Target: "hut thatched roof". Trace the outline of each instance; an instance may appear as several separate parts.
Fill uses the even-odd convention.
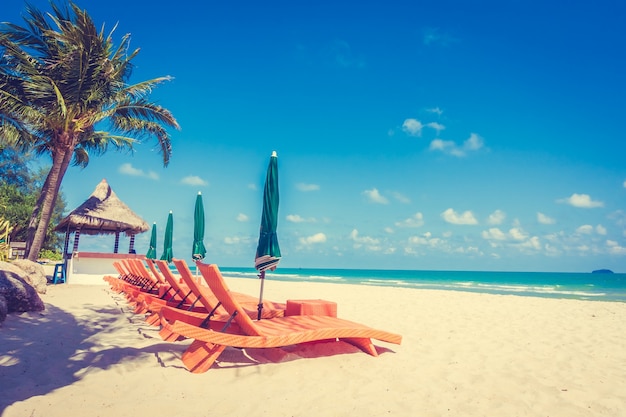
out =
[[[97,235],[98,234],[125,233],[128,235],[132,235],[145,232],[149,230],[149,225],[120,200],[108,184],[104,178],[97,186],[92,194],[85,202],[75,209],[56,226],[55,230],[60,232],[71,231],[79,229],[81,234]]]

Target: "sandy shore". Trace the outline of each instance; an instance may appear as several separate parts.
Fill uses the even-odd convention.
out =
[[[264,297],[277,301],[302,298],[321,298],[338,302],[338,316],[404,335],[400,346],[377,343],[381,355],[375,359],[344,343],[320,344],[269,350],[247,350],[227,349],[213,368],[204,374],[192,375],[182,367],[180,356],[189,342],[165,343],[159,338],[157,329],[146,325],[141,317],[130,312],[122,296],[112,293],[107,287],[64,284],[49,287],[43,298],[47,311],[9,316],[0,329],[0,417],[134,416],[169,417],[178,415],[199,416],[382,416],[624,416],[626,412],[626,304],[521,297],[332,284],[277,282],[267,279]],[[258,280],[231,279],[229,284],[233,290],[257,294]]]

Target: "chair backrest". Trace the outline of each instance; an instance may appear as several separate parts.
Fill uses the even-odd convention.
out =
[[[262,336],[263,334],[236,299],[232,295],[216,264],[205,264],[201,262],[197,262],[198,269],[214,294],[231,317],[235,315],[234,319],[245,334],[252,336]]]
[[[152,259],[146,259],[146,262],[149,268],[152,273],[157,279],[161,284],[168,284],[168,283],[165,279],[162,273],[160,273],[155,264],[155,261]]]
[[[124,279],[126,279],[130,277],[130,273],[125,265],[119,261],[115,261],[114,263],[113,261],[113,266],[115,267],[119,274],[119,278]]]
[[[164,278],[172,288],[174,288],[179,294],[184,295],[186,291],[181,285],[177,279],[173,274],[169,267],[169,264],[164,260],[156,260],[154,261]]]
[[[133,265],[138,274],[143,278],[148,279],[151,283],[156,284],[161,284],[161,281],[159,280],[160,276],[154,276],[146,267],[145,263],[141,259],[137,258],[129,258],[128,261],[131,265]]]
[[[130,262],[129,263],[129,259],[125,258],[126,259],[121,259],[120,262],[128,272],[130,276],[136,279],[140,279],[141,278],[135,266]]]
[[[184,260],[173,258],[172,261],[176,267],[183,281],[198,298],[201,303],[209,312],[215,309],[219,301],[215,295],[207,287],[203,287],[197,282],[187,264]]]

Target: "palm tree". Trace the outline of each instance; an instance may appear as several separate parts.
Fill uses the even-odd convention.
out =
[[[63,178],[70,163],[82,167],[87,166],[90,154],[101,155],[110,148],[132,150],[134,145],[146,138],[156,139],[165,167],[171,157],[171,142],[167,128],[180,129],[175,119],[169,111],[148,100],[148,96],[155,86],[171,78],[161,77],[134,84],[128,84],[132,68],[131,60],[138,54],[139,48],[129,53],[130,35],[122,36],[119,46],[115,47],[112,37],[115,27],[109,34],[104,34],[104,25],[99,32],[88,13],[71,2],[64,7],[51,3],[52,13],[44,13],[28,5],[24,27],[5,22],[0,28],[0,140],[24,150],[32,150],[38,155],[51,155],[52,165],[43,185],[29,225],[28,259],[36,260],[43,243]]]

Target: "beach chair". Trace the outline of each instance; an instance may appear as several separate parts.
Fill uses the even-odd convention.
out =
[[[141,259],[133,258],[121,259],[117,267],[119,271],[126,271],[126,279],[127,283],[119,288],[120,292],[124,292],[129,303],[135,307],[137,313],[146,313],[145,308],[143,306],[143,300],[144,296],[158,296],[160,289],[164,284],[155,277],[146,269],[145,265]]]
[[[184,260],[178,259],[172,260],[182,280],[196,297],[200,305],[204,307],[203,311],[198,312],[190,311],[180,308],[172,309],[170,305],[165,311],[159,310],[162,326],[166,321],[160,332],[160,336],[166,341],[181,340],[181,335],[172,332],[167,323],[179,320],[201,327],[208,327],[210,320],[219,321],[224,317],[228,318],[228,312],[222,307],[220,302],[212,292],[208,286],[202,285],[192,273],[188,265]],[[240,303],[245,314],[251,317],[256,317],[258,314],[258,297],[254,297],[246,294],[234,292],[230,294]],[[264,306],[262,318],[271,318],[284,316],[285,304],[264,300]],[[164,264],[158,263],[159,270]],[[171,273],[168,268],[167,272]]]
[[[162,308],[168,307],[179,313],[185,312],[192,316],[194,312],[204,318],[210,311],[202,301],[200,293],[193,288],[190,288],[186,283],[182,283],[175,277],[166,261],[162,260],[155,260],[154,264],[159,271],[164,279],[171,287],[174,291],[174,297],[169,299],[152,297],[153,298],[143,297],[146,304],[146,308],[150,313],[146,319],[146,323],[156,326],[160,325],[161,318],[160,313]],[[168,337],[164,337],[164,340],[173,341],[179,338],[170,334]]]
[[[109,276],[103,278],[110,284],[112,289],[119,293],[124,293],[129,304],[133,305],[135,309],[135,313],[147,313],[146,302],[153,298],[162,298],[168,300],[176,299],[176,294],[171,288],[169,284],[152,268],[150,273],[147,269],[143,260],[138,258],[128,258],[113,263],[119,274],[117,278]]]
[[[227,346],[242,348],[272,348],[317,341],[343,341],[351,344],[373,356],[379,356],[371,339],[400,345],[402,336],[385,331],[374,329],[361,324],[330,316],[312,315],[288,316],[254,321],[245,311],[229,290],[217,266],[197,262],[198,268],[213,292],[230,316],[219,330],[220,323],[214,322],[208,329],[193,325],[182,320],[177,320],[167,323],[173,332],[194,340],[182,355],[182,360],[186,368],[193,373],[200,373],[208,370]]]
[[[129,303],[135,306],[135,313],[140,314],[147,314],[146,319],[147,324],[155,326],[159,326],[160,320],[159,314],[160,310],[163,306],[169,306],[173,308],[206,313],[206,311],[201,305],[197,305],[198,301],[197,296],[185,285],[180,283],[178,279],[170,271],[168,263],[164,261],[160,261],[146,260],[151,273],[149,273],[143,261],[139,260],[134,260],[130,263],[135,263],[139,262],[133,269],[136,273],[139,272],[144,275],[148,274],[152,275],[150,279],[158,280],[157,291],[145,291],[139,287],[131,286],[125,289],[128,294]],[[158,268],[154,265],[157,264]]]
[[[116,292],[120,293],[132,287],[136,288],[140,288],[136,279],[130,272],[126,267],[121,261],[116,261],[112,264],[117,271],[119,276],[115,277],[108,275],[102,278],[109,283],[112,289]]]

